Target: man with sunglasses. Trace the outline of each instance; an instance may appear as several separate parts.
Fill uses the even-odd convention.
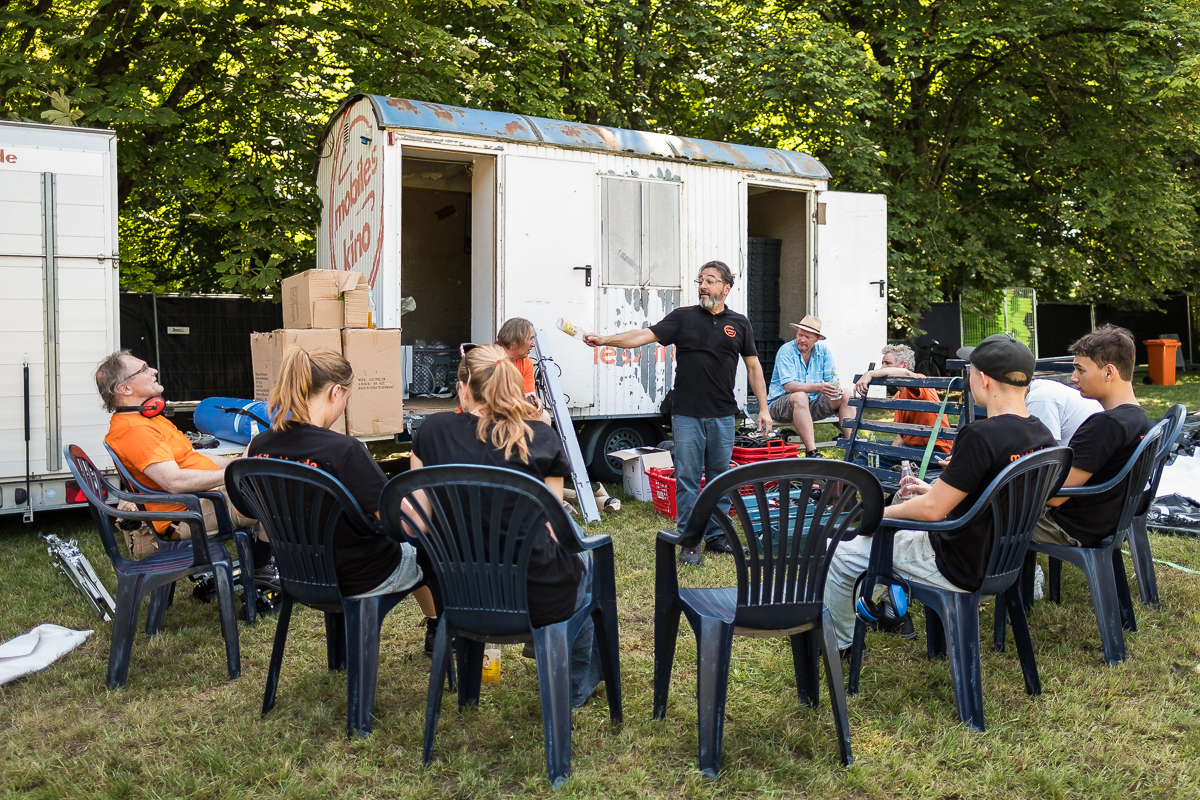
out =
[[[164,388],[157,380],[158,371],[126,349],[107,356],[98,366],[95,375],[96,385],[106,410],[113,414],[105,440],[138,482],[151,489],[177,494],[216,490],[224,493],[224,469],[234,459],[194,450],[192,443],[162,412],[164,406],[161,397]],[[264,531],[255,520],[244,516],[225,498],[234,528],[255,526],[257,537],[253,553],[257,578],[278,587],[278,575]],[[210,501],[201,499],[207,529],[211,534],[218,530],[215,508]],[[157,522],[153,526],[160,537],[175,536],[171,523]],[[181,506],[146,504],[147,511],[181,511]],[[188,533],[185,525],[177,529],[182,536]],[[150,542],[150,552],[157,548],[156,542]]]
[[[717,260],[702,265],[697,279],[699,304],[675,309],[656,325],[609,336],[588,333],[584,339],[589,345],[630,349],[657,342],[676,345],[676,366],[671,415],[676,486],[677,527],[685,531],[698,495],[701,475],[710,481],[727,469],[732,455],[735,416],[739,408],[734,394],[739,358],[745,362],[751,388],[759,404],[759,429],[766,433],[773,427],[766,400],[766,385],[754,342],[754,332],[748,319],[724,305],[735,280],[728,266]],[[732,553],[718,524],[710,518],[706,529],[704,549],[710,552]],[[683,565],[697,565],[702,561],[699,547],[682,549],[678,560]],[[724,500],[720,512],[727,513],[729,502]]]

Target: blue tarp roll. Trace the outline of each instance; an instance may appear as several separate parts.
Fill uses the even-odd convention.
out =
[[[265,427],[254,416],[270,423],[271,417],[268,413],[267,402],[225,397],[210,397],[200,402],[193,414],[193,420],[198,430],[225,440],[246,444]]]

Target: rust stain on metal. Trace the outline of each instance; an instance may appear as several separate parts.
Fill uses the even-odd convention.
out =
[[[453,115],[443,107],[437,104],[425,103],[423,105],[432,110],[437,118],[446,121],[451,122],[455,121]]]
[[[510,136],[517,135],[518,132],[525,133],[527,132],[526,128],[517,121],[512,121],[507,124],[504,129],[505,133]]]
[[[386,100],[387,104],[401,111],[410,112],[419,114],[420,113],[412,103],[407,100],[402,98],[393,97]]]
[[[564,126],[559,129],[566,136],[577,139],[583,139],[583,133],[577,126]]]
[[[589,125],[588,128],[610,147],[615,147],[617,144],[617,139],[612,130],[605,127],[593,125]]]

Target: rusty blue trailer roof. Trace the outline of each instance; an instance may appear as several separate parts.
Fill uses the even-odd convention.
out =
[[[654,132],[629,130],[501,112],[472,109],[377,95],[365,95],[373,105],[380,127],[474,136],[490,139],[586,150],[626,153],[648,157],[704,163],[817,180],[827,180],[832,176],[821,163],[806,153],[675,136]],[[357,95],[345,100],[343,107],[363,96]]]

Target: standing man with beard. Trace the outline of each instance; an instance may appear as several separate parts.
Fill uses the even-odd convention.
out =
[[[701,267],[697,281],[699,304],[675,309],[656,325],[609,336],[588,333],[584,340],[592,346],[635,348],[656,342],[676,345],[677,367],[672,401],[673,457],[675,465],[677,522],[678,531],[685,531],[697,498],[702,475],[710,481],[728,469],[733,447],[735,415],[738,409],[734,394],[738,358],[745,361],[752,390],[759,403],[758,427],[766,433],[773,427],[766,400],[766,385],[754,343],[754,332],[748,319],[724,306],[734,278],[727,264],[712,260]],[[705,534],[705,550],[726,554],[732,552],[718,525],[710,519]],[[679,562],[686,565],[699,565],[702,556],[698,547],[681,549]],[[721,513],[728,511],[728,501],[722,502]]]

